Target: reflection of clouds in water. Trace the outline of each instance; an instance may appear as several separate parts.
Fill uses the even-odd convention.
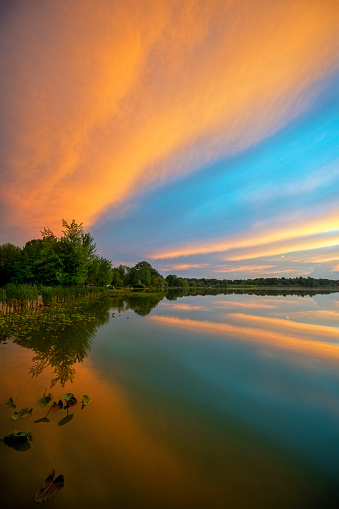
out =
[[[224,336],[226,341],[231,341],[236,338],[236,339],[260,348],[277,349],[298,354],[306,355],[316,361],[320,358],[328,360],[337,363],[339,360],[339,345],[329,341],[333,338],[338,339],[338,334],[336,330],[330,327],[320,326],[313,326],[309,324],[301,324],[279,319],[267,319],[259,317],[249,317],[244,315],[234,315],[232,316],[238,318],[236,324],[222,323],[216,323],[208,321],[201,321],[176,317],[154,316],[150,317],[150,320],[166,326],[179,328],[194,332],[207,333],[215,339],[215,335]],[[248,317],[250,325],[245,327],[243,323]],[[327,336],[328,341],[323,341],[324,336]],[[256,323],[252,324],[255,319]],[[285,325],[288,331],[285,330]]]
[[[173,304],[165,302],[161,302],[160,306],[169,307],[174,310],[189,310],[187,311],[194,310],[203,310],[207,311],[211,309],[210,307],[202,306],[198,305],[184,304]]]
[[[330,294],[319,294],[314,296],[313,298],[320,309],[328,310],[339,311],[339,292],[334,294],[336,295]]]
[[[272,304],[266,303],[260,303],[252,301],[250,302],[245,302],[225,301],[220,301],[217,303],[217,307],[224,308],[235,308],[233,307],[240,308],[261,309],[274,309],[278,306]]]
[[[303,340],[303,335],[307,336],[309,335],[315,337],[331,337],[339,339],[338,331],[333,327],[325,325],[314,324],[292,321],[290,317],[286,317],[288,320],[280,318],[266,317],[262,317],[237,313],[228,314],[227,317],[234,320],[238,323],[243,323],[244,321],[251,322],[252,326],[259,327],[264,327],[273,330],[277,330],[284,331],[288,330],[289,334],[296,334]]]
[[[338,336],[339,334],[339,309],[334,311],[332,309],[331,311],[322,309],[321,310],[303,311],[297,311],[293,313],[293,318],[298,321],[305,320],[310,323],[315,322],[319,324],[325,325],[331,323],[333,326],[338,328]],[[339,301],[336,306],[339,308]]]

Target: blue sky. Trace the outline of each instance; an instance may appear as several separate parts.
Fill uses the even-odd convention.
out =
[[[24,1],[20,2],[0,2],[0,135],[0,241],[23,246],[29,239],[38,238],[44,226],[61,235],[61,219],[78,221],[94,236],[99,254],[112,260],[114,265],[131,265],[146,259],[164,275],[174,273],[182,276],[233,279],[273,276],[312,276],[339,279],[338,71],[336,36],[337,1],[333,0],[212,0],[206,2],[179,0],[76,0],[39,3]]]

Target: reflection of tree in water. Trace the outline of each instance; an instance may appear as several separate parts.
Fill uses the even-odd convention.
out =
[[[285,296],[289,295],[300,296],[313,296],[319,294],[329,294],[334,292],[329,291],[313,290],[266,289],[224,289],[202,288],[198,289],[180,288],[173,288],[168,290],[165,296],[167,300],[174,301],[179,298],[187,296],[230,295],[246,295],[269,296]]]
[[[98,328],[109,320],[109,310],[111,307],[111,300],[107,299],[88,304],[82,306],[81,311],[77,316],[82,316],[83,320],[75,324],[65,325],[65,318],[67,321],[67,311],[62,310],[63,316],[58,323],[58,314],[55,314],[52,331],[50,323],[47,327],[42,327],[33,333],[31,338],[19,344],[26,348],[32,349],[36,354],[32,360],[34,364],[30,370],[30,374],[34,377],[39,376],[49,365],[53,370],[55,376],[51,381],[50,387],[53,387],[58,381],[63,387],[68,381],[72,382],[76,373],[75,364],[81,362],[87,357],[87,353],[90,348],[92,338],[94,337]],[[75,309],[69,308],[68,315],[70,318]]]
[[[119,313],[124,311],[133,310],[137,315],[145,316],[149,314],[153,308],[155,308],[158,304],[164,297],[166,293],[146,294],[138,295],[138,293],[132,293],[129,295],[113,299],[112,303],[114,309],[116,309]]]
[[[32,377],[39,376],[48,365],[53,369],[54,377],[51,381],[51,388],[59,381],[62,387],[69,381],[73,381],[76,373],[75,365],[85,359],[90,348],[92,339],[95,335],[98,327],[108,322],[112,307],[120,312],[131,310],[142,316],[148,315],[165,296],[167,300],[175,300],[181,297],[190,296],[246,294],[263,296],[268,295],[287,295],[310,296],[322,293],[332,293],[317,291],[267,290],[231,289],[222,291],[215,289],[195,289],[191,290],[182,288],[178,289],[170,289],[167,293],[147,294],[139,295],[135,293],[111,299],[105,299],[81,305],[81,307],[74,307],[70,306],[62,309],[59,314],[54,311],[52,321],[37,327],[31,331],[31,337],[19,343],[23,347],[33,350],[36,354],[32,360],[34,364],[30,370]],[[75,322],[67,319],[75,316],[80,318]]]

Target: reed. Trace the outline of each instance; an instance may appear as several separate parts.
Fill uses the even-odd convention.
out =
[[[81,298],[90,298],[107,291],[107,287],[74,287],[76,286],[66,287],[60,286],[48,287],[40,285],[18,284],[9,283],[0,289],[0,311],[4,312],[28,309],[45,306],[51,306],[69,300]]]

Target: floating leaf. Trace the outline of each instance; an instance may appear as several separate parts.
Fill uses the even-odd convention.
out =
[[[59,475],[53,482],[53,480],[55,473],[54,468],[50,473],[45,480],[45,484],[40,490],[35,493],[34,498],[35,503],[42,503],[46,501],[55,496],[57,492],[64,487],[64,479],[63,475]]]
[[[41,398],[34,404],[37,406],[42,408],[46,406],[51,400],[52,399],[51,396],[45,396]]]
[[[15,433],[9,433],[0,438],[0,441],[4,442],[4,444],[18,451],[24,451],[30,449],[31,445],[27,442],[32,440],[32,434],[31,436],[32,431],[25,432],[21,431]]]
[[[78,403],[76,398],[73,396],[72,398],[68,400],[68,403],[67,401],[68,406],[74,406]]]
[[[59,421],[58,426],[62,426],[66,424],[72,420],[74,414],[69,414],[71,415],[68,415]]]
[[[60,398],[64,399],[68,402],[69,400],[73,398],[73,393],[68,393],[61,395]]]
[[[11,396],[5,404],[5,408],[16,408],[16,404],[15,406],[14,401],[12,397]]]
[[[25,409],[20,410],[20,412],[14,412],[12,416],[12,419],[15,420],[21,419],[27,416],[32,414],[33,410],[33,408],[32,407],[29,411],[28,408],[23,408]]]
[[[44,417],[39,419],[33,422],[36,423],[45,422],[49,422],[49,420],[46,416]]]
[[[93,402],[87,395],[83,395],[82,400],[82,409],[86,406]]]

